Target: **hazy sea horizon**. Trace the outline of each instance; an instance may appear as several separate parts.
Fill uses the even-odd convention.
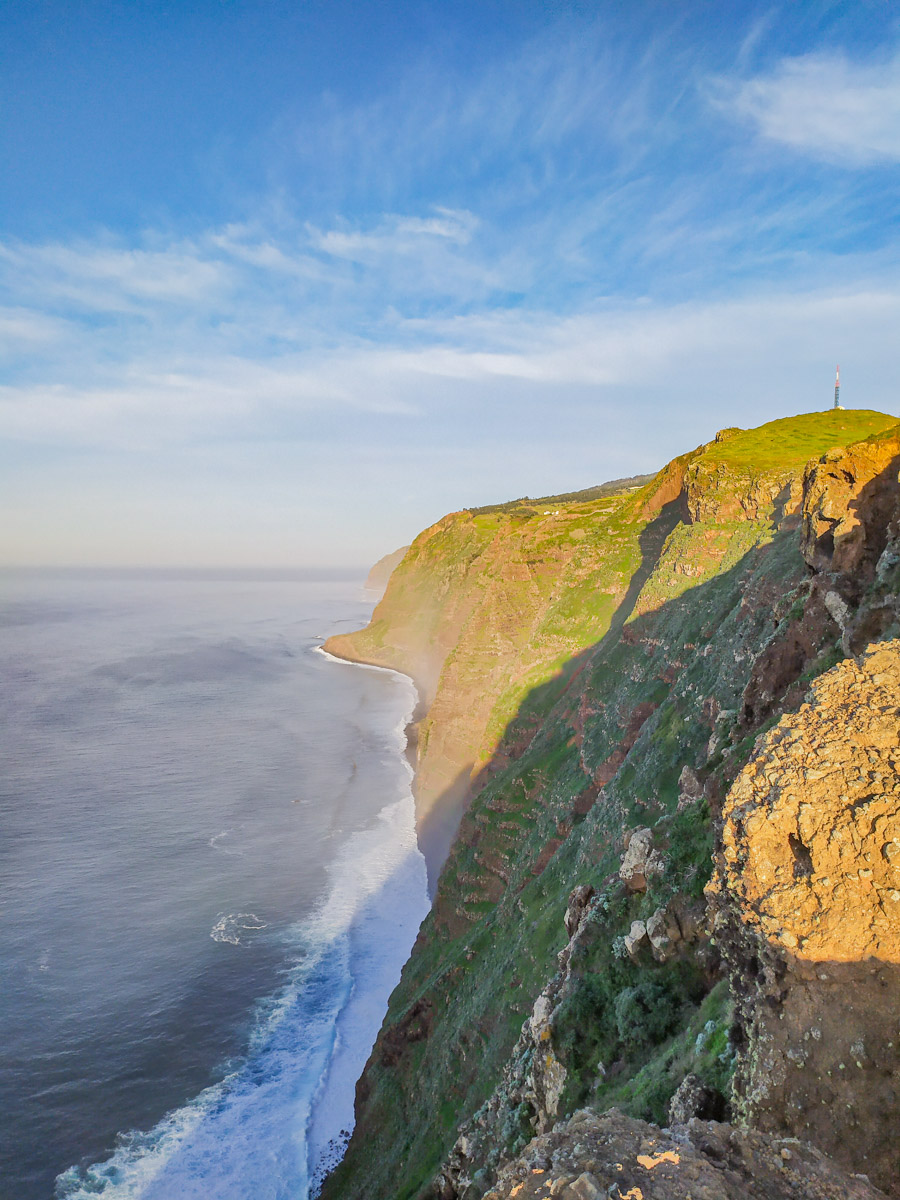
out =
[[[417,849],[404,731],[416,699],[410,681],[397,673],[339,663],[317,649],[327,634],[364,625],[372,609],[356,570],[31,568],[0,572],[0,640],[3,776],[0,785],[0,958],[5,979],[0,1007],[3,1192],[19,1200],[96,1196],[150,1200],[302,1198],[338,1153],[352,1118],[353,1087],[427,906],[424,863]]]

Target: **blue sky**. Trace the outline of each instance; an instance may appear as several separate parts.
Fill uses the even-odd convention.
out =
[[[0,561],[9,563],[314,565],[367,563],[452,509],[528,494],[554,493],[653,468],[727,427],[828,406],[835,361],[841,362],[846,404],[900,413],[900,17],[889,2],[752,3],[350,2],[6,2],[0,9],[0,489],[4,509]]]

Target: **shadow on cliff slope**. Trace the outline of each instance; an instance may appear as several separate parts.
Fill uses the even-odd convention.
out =
[[[679,779],[685,765],[704,763],[711,733],[725,734],[720,713],[737,708],[752,654],[772,632],[775,592],[783,598],[785,570],[803,578],[803,561],[785,538],[743,556],[725,572],[670,599],[651,599],[655,607],[636,616],[633,611],[679,516],[668,504],[645,538],[641,585],[627,589],[614,628],[594,646],[572,659],[558,676],[528,693],[507,731],[503,751],[474,782],[475,796],[439,882],[435,905],[397,990],[360,1094],[360,1133],[326,1195],[355,1195],[343,1190],[348,1176],[364,1169],[373,1195],[412,1196],[426,1183],[456,1138],[457,1125],[488,1097],[565,940],[562,919],[572,885],[587,881],[608,898],[609,910],[597,926],[597,943],[574,973],[570,1017],[580,1014],[564,1111],[572,1104],[624,1102],[630,1081],[646,1074],[627,1105],[637,1116],[659,1117],[680,1082],[681,1057],[659,1066],[661,1049],[691,1028],[709,981],[710,963],[692,964],[692,951],[667,965],[656,963],[647,944],[622,957],[612,948],[636,920],[645,920],[677,894],[693,903],[709,877],[713,831],[702,787],[679,811]],[[634,894],[617,880],[626,830],[650,825],[667,869]],[[663,979],[668,1019],[634,1032],[627,999]],[[426,1037],[407,1044],[404,1032],[423,1011],[431,1014]],[[599,1093],[590,1090],[601,1058],[609,1070]],[[364,1147],[376,1144],[385,1147],[376,1167]],[[771,564],[778,583],[769,588],[761,559]],[[606,981],[600,992],[579,981],[600,976]],[[723,642],[716,656],[703,652],[716,638]],[[793,549],[789,569],[779,557]]]
[[[473,777],[465,768],[449,790],[438,799],[435,808],[439,813],[445,808],[457,814],[455,822],[447,822],[447,828],[453,827],[447,846],[448,850],[473,796],[482,790],[492,778],[521,756],[558,700],[576,681],[603,645],[619,640],[643,590],[658,565],[668,537],[684,518],[684,502],[677,496],[662,503],[657,514],[641,532],[638,538],[641,556],[640,564],[631,577],[625,592],[611,617],[607,631],[599,641],[571,657],[549,681],[532,689],[524,698],[504,732],[497,751],[490,762]]]
[[[472,795],[472,764],[467,764],[429,810],[421,814],[417,820],[417,836],[419,847],[427,863],[429,896],[434,901],[441,870],[447,859]]]
[[[851,659],[815,684],[816,705],[840,692],[841,711],[824,706],[819,729],[809,732],[816,706],[784,720],[755,748],[745,772],[761,791],[755,802],[738,809],[767,832],[758,870],[776,875],[787,898],[772,918],[777,940],[753,945],[735,899],[747,885],[749,866],[734,866],[737,874],[720,899],[728,918],[716,927],[716,940],[725,950],[739,1017],[730,1029],[730,1049],[739,1059],[738,1111],[764,1131],[803,1138],[828,1152],[849,1171],[864,1171],[891,1194],[896,1194],[900,1165],[895,1135],[900,1071],[894,1014],[900,983],[900,964],[856,944],[864,931],[890,927],[892,917],[878,906],[900,906],[891,878],[900,845],[896,800],[900,779],[895,757],[900,682],[888,686],[896,669],[890,645],[872,650],[865,663],[874,685]],[[564,872],[565,879],[603,887],[586,940],[581,938],[579,966],[541,994],[531,1019],[541,1037],[519,1039],[520,1069],[508,1073],[490,1114],[467,1124],[454,1152],[457,1162],[471,1160],[469,1179],[490,1166],[487,1157],[515,1116],[521,1125],[523,1108],[537,1104],[538,1131],[585,1102],[601,1110],[624,1099],[631,1112],[664,1122],[666,1099],[687,1070],[695,1071],[677,1030],[696,1012],[689,990],[716,979],[716,956],[706,934],[692,940],[684,936],[691,897],[709,869],[709,849],[695,823],[693,840],[686,846],[677,808],[696,816],[697,784],[706,785],[707,801],[732,778],[745,757],[743,737],[723,774],[690,772],[676,808],[653,819],[641,868],[668,875],[644,887],[653,900],[642,909],[626,887],[598,881],[592,867],[603,864],[603,849],[586,834],[580,875]],[[511,894],[524,917],[535,911],[524,898],[565,850],[566,830],[591,814],[590,802],[561,823],[558,807],[549,814],[556,822],[555,833],[512,848],[507,860],[491,827],[503,814],[489,804],[492,818],[473,811],[470,849],[485,883],[479,899],[501,907]],[[789,812],[778,820],[763,815],[772,804],[772,783],[785,764],[767,759],[769,743],[800,738],[789,760],[795,779],[787,791]],[[785,950],[799,939],[820,938],[840,911],[849,925],[840,935],[845,960],[813,959]],[[623,1040],[623,997],[653,997],[638,1029],[643,1046]],[[468,898],[447,925],[464,942],[463,917],[475,926],[487,919],[471,903],[478,872],[467,871]],[[605,919],[616,906],[625,937],[627,961],[607,954],[615,927]],[[713,975],[670,972],[685,951]],[[629,720],[622,743],[631,743],[653,714],[644,712],[639,722]],[[818,667],[828,667],[837,625],[833,620]],[[823,779],[830,778],[835,814],[827,822]],[[826,903],[812,904],[812,885],[835,896]],[[626,822],[650,817],[645,801],[640,812],[624,813]],[[604,827],[612,847],[620,849],[613,822]],[[609,806],[622,756],[603,797]],[[599,1058],[601,1074],[586,1091],[579,1080],[596,1074]],[[847,888],[860,894],[849,904],[840,901]],[[652,1107],[635,1111],[634,1100]]]
[[[440,878],[435,903],[391,1004],[380,1042],[392,1047],[387,1059],[376,1051],[360,1094],[359,1133],[326,1196],[428,1196],[429,1181],[453,1144],[461,1121],[474,1125],[516,1072],[526,1078],[537,1055],[511,1064],[510,1054],[566,943],[562,920],[573,885],[593,888],[591,937],[570,962],[541,1046],[562,1068],[552,1119],[586,1104],[601,1109],[617,1104],[635,1117],[664,1122],[669,1101],[689,1071],[713,1071],[708,1082],[723,1087],[740,1046],[729,1039],[730,1013],[709,988],[721,974],[717,949],[692,915],[710,875],[716,821],[727,789],[753,753],[755,740],[787,709],[801,705],[807,684],[841,658],[842,611],[825,597],[841,580],[831,558],[814,578],[799,551],[796,525],[763,537],[761,523],[679,526],[679,502],[669,500],[645,532],[639,578],[632,578],[606,635],[523,698],[491,763],[472,781],[472,801]],[[495,1106],[503,1121],[485,1137],[501,1156],[471,1169],[491,1173],[499,1159],[527,1143],[538,1115],[525,1101],[511,1108],[505,1101]],[[642,887],[633,887],[620,876],[627,838],[640,830],[648,848]],[[886,543],[887,503],[876,521],[858,506],[868,559]],[[400,1032],[428,1012],[427,1035],[407,1046]],[[831,1125],[852,1156],[860,1147],[836,1118]],[[824,1116],[809,1121],[810,1137],[825,1139]],[[352,1179],[366,1179],[366,1191],[353,1190]],[[365,1147],[381,1146],[377,1164]],[[788,653],[765,655],[783,643]]]
[[[474,796],[483,791],[493,777],[509,768],[525,751],[552,707],[591,662],[599,648],[608,642],[618,640],[645,586],[657,567],[667,539],[684,516],[684,503],[677,497],[664,503],[657,514],[639,535],[641,561],[611,619],[608,630],[600,642],[573,656],[549,682],[533,689],[525,698],[504,732],[500,747],[490,762],[473,777],[470,765],[466,765],[429,810],[420,817],[418,825],[419,844],[428,864],[430,896],[435,899],[441,870]],[[509,881],[502,868],[487,857],[481,865],[495,879],[490,890],[492,901],[499,898]],[[592,782],[575,804],[576,815],[583,817],[595,800],[599,788]],[[545,859],[560,843],[561,839],[543,846]]]
[[[684,518],[684,502],[679,496],[662,505],[658,513],[640,533],[639,540],[641,563],[629,582],[625,595],[611,619],[609,630],[604,639],[618,637],[633,611],[641,593],[659,563],[667,538]],[[593,648],[586,653],[593,653]]]

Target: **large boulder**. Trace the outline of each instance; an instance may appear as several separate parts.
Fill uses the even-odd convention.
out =
[[[621,862],[619,876],[631,892],[642,892],[646,890],[648,878],[652,875],[661,873],[664,867],[664,858],[653,846],[653,833],[648,827],[640,827],[629,833],[624,856]]]

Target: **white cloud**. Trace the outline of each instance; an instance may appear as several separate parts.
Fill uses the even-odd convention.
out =
[[[169,326],[169,353],[177,352],[183,330],[189,329],[194,344],[202,328],[208,336],[235,337],[245,345],[254,338],[295,339],[304,345],[327,328],[342,337],[359,322],[381,321],[399,308],[435,298],[468,304],[508,285],[522,275],[518,261],[509,257],[494,263],[491,254],[471,243],[480,221],[472,212],[435,206],[425,214],[390,214],[363,225],[346,222],[324,230],[286,220],[269,227],[262,223],[230,224],[184,240],[148,233],[133,247],[107,236],[71,244],[0,242],[0,284],[21,324],[27,313],[33,330],[52,313],[76,323],[97,318],[117,330],[117,341],[122,342],[121,330]]]
[[[900,160],[900,56],[884,64],[854,64],[841,55],[814,54],[782,60],[773,72],[720,88],[717,100],[736,114],[754,124],[762,136],[827,160],[853,166]]]
[[[390,388],[372,388],[364,383],[373,365],[362,355],[348,371],[341,355],[330,360],[298,362],[294,355],[267,363],[225,355],[219,358],[182,361],[166,372],[153,362],[135,362],[106,370],[107,379],[87,384],[75,382],[23,384],[0,387],[0,436],[42,442],[134,448],[164,447],[225,438],[246,438],[288,436],[294,436],[294,423],[309,413],[363,412],[410,416],[417,410],[410,402],[392,396]]]
[[[899,356],[893,335],[900,321],[900,289],[861,287],[856,290],[758,295],[724,302],[620,306],[568,316],[517,311],[397,324],[392,342],[348,338],[331,348],[254,357],[222,352],[181,356],[161,370],[161,354],[106,365],[98,378],[15,383],[0,389],[0,434],[30,441],[147,448],[255,438],[303,439],[311,418],[337,440],[351,438],[354,419],[429,418],[433,435],[460,437],[458,410],[483,406],[501,423],[516,420],[518,403],[537,412],[576,404],[617,405],[637,400],[664,408],[675,396],[690,397],[698,411],[717,404],[720,393],[743,397],[754,387],[780,389],[803,369],[830,370],[832,359],[863,360],[885,380],[896,376]],[[784,413],[807,406],[783,395]]]
[[[9,441],[0,484],[6,508],[17,515],[2,532],[0,554],[10,561],[319,562],[373,559],[449,509],[525,494],[552,493],[655,467],[727,425],[746,425],[828,404],[835,360],[841,359],[850,406],[892,409],[900,356],[894,335],[900,319],[900,285],[861,281],[854,289],[760,292],[735,299],[675,304],[613,303],[569,315],[509,309],[385,323],[368,337],[348,335],[306,348],[264,337],[285,318],[280,307],[255,312],[257,339],[238,353],[236,336],[198,328],[173,352],[176,325],[145,323],[118,358],[107,351],[108,330],[85,323],[76,355],[67,326],[52,358],[54,323],[34,325],[42,372],[0,388],[0,435]],[[256,307],[258,294],[228,316],[235,326]],[[28,310],[13,315],[31,329]]]
[[[74,329],[68,322],[22,307],[0,308],[0,354],[11,355],[26,349],[33,353],[38,345],[54,343],[74,335]]]
[[[466,246],[478,222],[473,213],[439,208],[436,216],[429,218],[391,216],[383,219],[376,228],[368,232],[348,228],[323,231],[309,225],[308,231],[312,247],[326,254],[355,261],[372,263],[399,256],[414,255],[419,256],[428,251],[425,244],[429,240],[457,246]]]
[[[167,247],[161,250],[127,249],[95,243],[30,245],[20,244],[0,244],[0,262],[22,296],[48,301],[63,302],[86,308],[116,312],[133,311],[137,306],[172,302],[182,304],[206,301],[230,289],[230,277],[224,264],[201,257],[191,245]]]

